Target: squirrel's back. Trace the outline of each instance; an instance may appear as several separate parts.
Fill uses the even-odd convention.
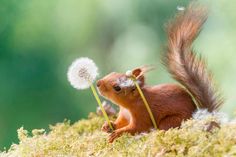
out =
[[[167,28],[168,42],[167,52],[164,59],[164,63],[171,75],[176,80],[186,88],[191,94],[197,102],[198,107],[202,108],[206,108],[210,111],[217,110],[223,103],[223,99],[216,90],[212,81],[212,75],[207,71],[205,63],[201,56],[198,57],[194,52],[192,48],[192,44],[198,35],[201,30],[202,25],[203,25],[207,18],[207,9],[195,3],[192,3],[186,10],[182,11],[169,23]]]

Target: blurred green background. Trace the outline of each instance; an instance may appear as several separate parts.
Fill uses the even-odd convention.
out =
[[[160,63],[160,57],[163,52],[166,40],[164,29],[164,24],[175,14],[177,6],[184,6],[190,1],[184,0],[152,0],[146,1],[138,0],[28,0],[0,0],[0,150],[17,141],[16,130],[23,125],[25,129],[42,128],[47,128],[49,124],[54,124],[62,121],[66,118],[73,122],[86,117],[90,111],[96,111],[96,103],[90,90],[78,91],[69,86],[66,75],[68,67],[75,58],[83,56],[93,58],[100,70],[100,77],[112,71],[124,72],[128,69],[145,64],[153,64],[157,66],[157,70],[148,74],[148,84],[155,84],[173,81]],[[236,28],[236,14],[235,10],[236,4],[234,0],[219,0],[215,1],[201,0],[202,3],[209,6],[210,10],[209,18],[201,34],[195,43],[195,48],[207,58],[210,68],[215,75],[215,79],[227,99],[226,103],[222,110],[232,116],[236,106]]]

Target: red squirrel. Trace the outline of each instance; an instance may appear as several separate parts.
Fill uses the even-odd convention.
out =
[[[196,56],[192,48],[192,44],[199,33],[203,25],[207,18],[207,8],[195,4],[191,4],[186,10],[179,12],[175,18],[168,23],[167,28],[167,36],[168,42],[166,52],[164,56],[163,62],[165,66],[174,79],[181,84],[164,84],[152,86],[145,85],[145,78],[144,74],[148,71],[148,67],[145,66],[132,70],[132,74],[138,79],[138,82],[147,100],[155,119],[158,129],[165,130],[172,128],[179,127],[184,120],[190,119],[197,108],[206,108],[210,112],[217,110],[222,106],[223,100],[219,93],[214,86],[212,79],[212,75],[207,71],[204,60],[200,57]],[[97,81],[97,87],[101,95],[115,103],[120,107],[118,118],[112,124],[114,129],[109,137],[109,142],[112,142],[123,133],[129,133],[133,135],[137,133],[147,132],[154,127],[143,101],[134,84],[126,74],[113,72],[103,78]],[[106,132],[112,132],[106,122],[101,129]]]

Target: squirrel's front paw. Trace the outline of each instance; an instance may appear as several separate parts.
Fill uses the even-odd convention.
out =
[[[110,133],[113,131],[110,127],[108,123],[109,122],[105,122],[102,127],[101,130],[105,132]],[[115,128],[115,124],[112,122],[110,122],[113,128],[114,130]]]

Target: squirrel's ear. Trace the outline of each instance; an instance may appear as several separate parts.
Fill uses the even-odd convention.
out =
[[[150,71],[155,69],[155,67],[153,66],[146,66],[148,65],[140,67],[139,67],[132,70],[132,73],[137,79],[142,76],[146,73]]]
[[[132,74],[137,78],[141,75],[142,71],[142,69],[141,68],[137,68],[132,70]]]
[[[139,67],[132,70],[132,74],[136,77],[136,79],[140,81],[140,84],[142,87],[145,83],[145,79],[144,74],[149,71],[153,70],[155,68],[152,66],[141,66],[143,67]]]
[[[145,79],[143,74],[144,74],[141,68],[136,68],[132,70],[132,75],[136,77],[135,78],[139,81],[139,85],[142,87],[145,83]]]

